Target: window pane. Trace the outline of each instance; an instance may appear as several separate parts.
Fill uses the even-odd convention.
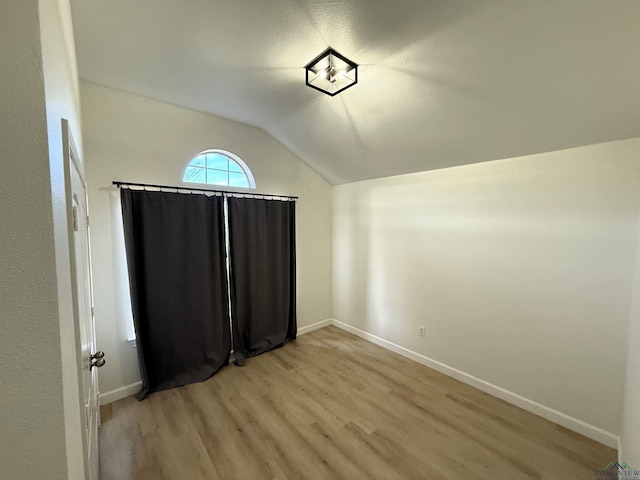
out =
[[[244,173],[238,173],[230,172],[229,175],[229,186],[242,187],[249,187],[248,179]]]
[[[192,161],[188,164],[191,166],[196,166],[205,167],[205,157],[204,155],[200,155],[191,160]]]
[[[224,185],[228,185],[228,172],[224,171],[217,170],[207,169],[207,183],[209,184]]]
[[[183,182],[203,183],[207,183],[206,180],[206,176],[205,169],[196,167],[189,166],[185,171],[183,178]]]
[[[183,181],[191,183],[202,183],[215,185],[241,187],[244,188],[255,188],[255,184],[251,183],[250,178],[251,174],[246,166],[244,168],[242,161],[237,161],[229,155],[223,151],[213,150],[203,152],[196,157],[190,160],[184,172]]]
[[[220,170],[228,170],[228,157],[221,154],[215,153],[206,154],[207,160],[207,168],[212,168]]]
[[[233,160],[231,159],[229,159],[229,171],[231,172],[235,172],[244,174],[242,167]]]

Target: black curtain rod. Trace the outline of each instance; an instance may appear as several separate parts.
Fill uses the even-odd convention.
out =
[[[264,198],[266,197],[277,198],[285,198],[291,200],[297,200],[298,196],[292,196],[272,194],[246,193],[247,192],[230,191],[198,188],[175,186],[151,184],[117,181],[113,181],[112,184],[118,187],[124,186],[147,187],[163,189],[194,191],[221,194],[224,196],[236,196]]]

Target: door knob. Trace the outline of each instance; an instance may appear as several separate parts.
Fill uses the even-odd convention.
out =
[[[90,370],[94,367],[101,368],[106,362],[104,358],[105,355],[103,351],[98,351],[94,354],[90,355]]]

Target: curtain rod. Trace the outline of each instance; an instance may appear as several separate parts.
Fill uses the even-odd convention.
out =
[[[189,187],[149,184],[118,181],[114,181],[111,183],[119,188],[122,186],[149,187],[153,188],[178,190],[194,191],[221,194],[224,196],[235,196],[264,198],[268,197],[275,198],[284,198],[290,200],[297,200],[298,196],[292,196],[272,194],[246,193],[247,192],[230,191],[210,189],[195,188]]]

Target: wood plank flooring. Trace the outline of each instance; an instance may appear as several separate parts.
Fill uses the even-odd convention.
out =
[[[593,480],[595,470],[618,458],[616,451],[572,432],[421,365],[336,328],[328,327],[302,336],[282,348],[248,360],[245,367],[229,366],[207,381],[154,394],[141,403],[131,397],[103,407],[100,437],[100,472],[102,480],[155,479],[246,479],[430,479],[505,479]]]

